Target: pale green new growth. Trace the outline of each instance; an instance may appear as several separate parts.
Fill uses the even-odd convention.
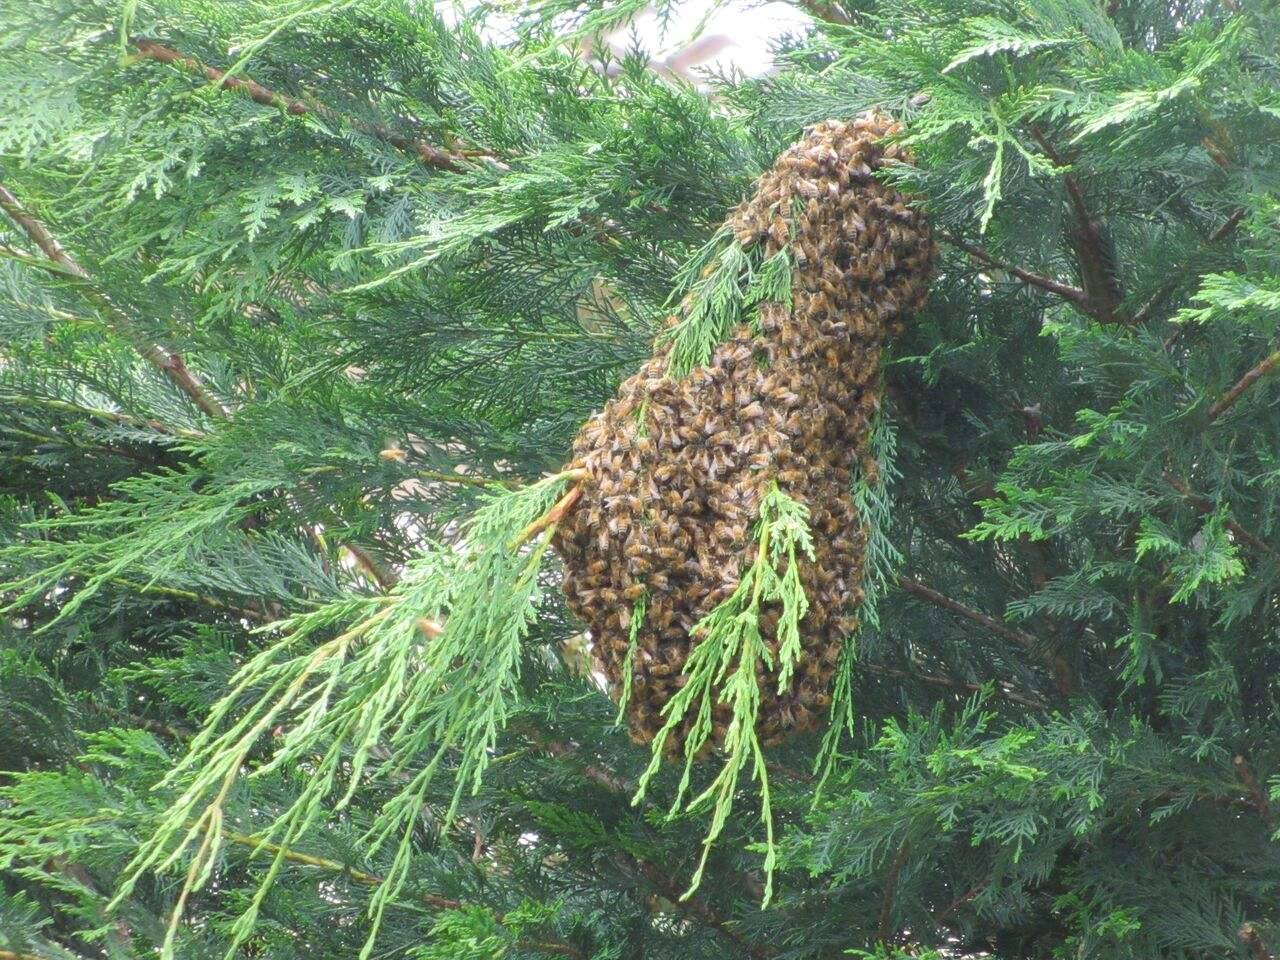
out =
[[[759,663],[778,678],[779,689],[785,688],[802,653],[798,627],[809,606],[801,583],[797,553],[814,560],[807,508],[786,494],[774,482],[762,498],[756,536],[760,547],[734,592],[696,625],[692,634],[702,637],[684,665],[685,684],[662,710],[667,720],[652,744],[652,758],[640,780],[635,801],[639,802],[662,763],[663,747],[673,731],[690,715],[695,719],[684,743],[685,768],[668,816],[675,816],[689,790],[693,763],[710,738],[715,705],[729,705],[733,715],[720,746],[725,760],[713,782],[684,806],[689,812],[710,804],[713,811],[698,867],[684,896],[689,897],[699,886],[711,847],[727,823],[742,772],[750,762],[752,780],[759,779],[766,840],[764,904],[772,896],[772,876],[776,860],[769,786],[763,752],[756,730],[761,694],[756,672]],[[760,631],[759,621],[765,604],[779,603],[782,612],[777,628],[778,654],[776,661]]]
[[[727,224],[677,272],[670,305],[681,300],[686,310],[678,322],[660,335],[660,343],[671,342],[667,368],[669,375],[679,378],[709,361],[716,346],[728,336],[735,326],[750,318],[762,303],[781,303],[789,308],[791,300],[791,263],[786,247],[762,261],[762,248],[759,244],[745,250],[733,236]]]
[[[646,591],[636,602],[631,612],[628,649],[623,667],[623,686],[619,700],[615,726],[620,726],[623,722],[627,705],[630,701],[633,683],[634,661],[637,648],[639,633],[646,615],[648,596]]]
[[[261,629],[282,636],[242,667],[181,760],[159,786],[183,788],[131,863],[114,903],[124,902],[144,872],[168,870],[195,848],[165,942],[164,957],[173,957],[174,939],[187,896],[210,880],[222,845],[223,805],[238,781],[305,764],[312,773],[298,797],[256,838],[280,848],[246,909],[236,922],[228,957],[252,934],[262,902],[283,865],[288,848],[326,816],[350,803],[357,789],[374,777],[394,778],[403,784],[384,805],[361,841],[371,854],[394,842],[393,865],[370,899],[371,928],[361,957],[369,957],[384,910],[395,901],[407,878],[412,838],[430,783],[446,755],[455,766],[453,800],[444,820],[451,820],[464,793],[476,790],[516,698],[523,639],[535,614],[540,566],[552,532],[546,529],[528,548],[512,542],[556,500],[569,478],[561,473],[519,490],[493,494],[467,524],[461,552],[444,545],[430,546],[408,565],[402,582],[387,596],[348,596]],[[283,730],[268,761],[246,774],[251,753],[274,728]],[[375,769],[369,769],[376,748],[388,757]],[[348,786],[335,801],[332,796],[340,781]]]

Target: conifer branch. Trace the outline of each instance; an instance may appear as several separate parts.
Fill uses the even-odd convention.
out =
[[[1187,484],[1167,471],[1164,475],[1166,481],[1200,513],[1205,514],[1214,512],[1217,508],[1211,501],[1194,493]],[[1240,539],[1261,551],[1269,553],[1273,552],[1273,548],[1259,537],[1241,526],[1235,520],[1227,519],[1224,523],[1225,527]]]
[[[755,960],[765,960],[774,954],[762,947],[752,944],[723,917],[716,909],[696,895],[684,896],[679,888],[671,882],[669,870],[664,870],[651,863],[628,854],[624,854],[638,869],[641,874],[671,902],[698,917]]]
[[[1274,370],[1280,362],[1280,351],[1274,351],[1248,371],[1209,408],[1208,415],[1209,422],[1215,421],[1234,404],[1246,390],[1263,377]]]
[[[902,589],[927,602],[956,614],[982,626],[992,633],[1016,644],[1040,656],[1053,675],[1056,689],[1060,695],[1067,696],[1075,687],[1074,671],[1063,658],[1046,647],[1030,634],[1007,626],[988,615],[972,609],[909,577],[901,577],[898,582]]]
[[[292,863],[343,874],[356,883],[365,886],[380,886],[386,881],[383,877],[354,868],[334,860],[302,853],[252,836],[224,829],[221,834],[225,840],[237,845],[251,848],[251,855],[264,854],[279,856]],[[571,944],[553,940],[522,940],[517,941],[518,946],[529,949],[537,949],[581,960],[585,960],[585,955]],[[415,895],[425,905],[442,910],[459,910],[468,906],[464,902],[429,892],[420,892]],[[498,924],[505,924],[505,914],[495,913],[494,918]]]
[[[889,866],[885,884],[876,932],[876,942],[887,945],[890,935],[894,902],[899,878],[910,854],[911,845],[909,841],[904,841]]]
[[[98,297],[116,317],[113,326],[126,335],[144,359],[163,374],[204,412],[214,420],[228,419],[230,412],[211,395],[197,376],[188,369],[180,354],[138,336],[132,325],[106,297]],[[70,276],[91,283],[91,277],[59,243],[43,223],[29,212],[12,192],[0,183],[0,208],[18,225],[49,260]],[[347,549],[385,592],[394,586],[397,579],[395,575],[362,547],[348,544]],[[175,432],[168,428],[162,432]]]
[[[1047,291],[1081,307],[1087,307],[1088,297],[1083,289],[1066,284],[1002,261],[984,248],[947,232],[940,232],[939,236],[946,242],[962,250],[975,259],[987,266],[1005,271],[1028,285]]]
[[[1258,780],[1246,758],[1238,754],[1232,759],[1232,765],[1238,780],[1248,793],[1253,806],[1269,829],[1275,827],[1266,792]]]
[[[285,96],[246,77],[232,76],[193,57],[147,38],[132,38],[131,43],[141,57],[204,75],[209,81],[220,88],[242,92],[255,102],[297,116],[311,113],[328,120],[340,122],[413,155],[424,165],[448,172],[462,172],[472,155],[480,155],[478,151],[469,151],[467,155],[450,152],[420,139],[399,134],[382,125],[355,118],[343,117],[326,105]]]
[[[143,358],[172,382],[204,412],[215,420],[225,418],[229,413],[207,390],[196,375],[189,370],[179,354],[139,337],[129,321],[104,297],[100,297],[103,303],[108,305],[117,318],[114,325],[128,337]],[[58,242],[43,223],[29,212],[12,192],[0,183],[0,207],[26,234],[31,242],[37,246],[51,262],[71,277],[90,283],[91,277]]]
[[[1091,214],[1079,182],[1073,173],[1063,173],[1063,181],[1076,223],[1071,232],[1072,244],[1076,252],[1085,298],[1082,305],[1100,323],[1131,323],[1133,319],[1120,316],[1116,313],[1123,298],[1108,249],[1108,244],[1102,233],[1102,223]],[[1054,147],[1038,125],[1031,123],[1027,129],[1049,159],[1058,167],[1067,167],[1071,165]]]

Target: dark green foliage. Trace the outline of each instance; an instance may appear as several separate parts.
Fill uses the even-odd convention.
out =
[[[0,959],[184,957],[661,958],[980,956],[1031,958],[1268,957],[1280,948],[1280,697],[1280,407],[1276,319],[1280,312],[1280,15],[1261,1],[813,2],[814,32],[789,39],[768,79],[718,78],[709,95],[649,71],[637,55],[601,73],[559,44],[635,13],[634,0],[526,6],[506,33],[446,22],[410,0],[0,0],[0,606]],[[581,629],[562,608],[547,527],[527,530],[574,482],[557,471],[580,424],[640,362],[676,299],[707,297],[680,336],[690,364],[779,285],[783,262],[751,263],[718,229],[803,124],[873,108],[903,120],[917,163],[893,175],[927,207],[943,248],[928,308],[892,347],[874,445],[880,471],[850,492],[871,529],[861,632],[846,645],[830,730],[755,756],[746,744],[684,770],[628,743],[582,657]],[[708,633],[750,638],[751,622],[724,614]],[[687,900],[709,828],[720,833]]]

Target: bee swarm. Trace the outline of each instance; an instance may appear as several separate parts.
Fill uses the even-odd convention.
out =
[[[683,684],[683,667],[699,637],[690,636],[694,625],[731,594],[759,548],[752,534],[761,496],[771,481],[808,508],[817,562],[802,561],[801,577],[810,606],[801,628],[805,648],[790,685],[779,694],[777,678],[758,670],[761,695],[757,732],[765,745],[820,724],[830,701],[829,687],[843,640],[856,626],[866,537],[851,498],[851,473],[856,461],[874,477],[866,442],[878,395],[882,345],[923,302],[934,248],[925,220],[898,192],[874,179],[874,170],[906,156],[882,139],[899,127],[879,114],[847,122],[825,121],[784,152],[730,219],[733,232],[743,248],[762,243],[766,258],[788,245],[793,266],[791,310],[780,304],[761,304],[758,335],[744,324],[714,350],[710,363],[677,380],[667,374],[669,345],[662,345],[599,414],[586,423],[574,443],[575,465],[588,471],[580,502],[555,531],[566,572],[563,588],[570,608],[591,629],[595,661],[619,694],[629,647],[630,620],[637,599],[647,597],[633,664],[633,694],[627,710],[630,733],[639,742],[651,741],[666,722],[660,711]],[[761,615],[760,631],[776,658],[778,610],[771,604]],[[680,756],[693,711],[665,743],[669,755]],[[723,705],[713,714],[715,743],[720,741],[731,716]]]

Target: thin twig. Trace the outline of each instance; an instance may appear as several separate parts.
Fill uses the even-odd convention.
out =
[[[989,885],[991,879],[984,879],[954,900],[935,915],[934,920],[940,924],[957,909],[975,898]]]
[[[243,92],[255,102],[282,110],[291,115],[313,114],[332,120],[340,120],[361,131],[415,156],[425,165],[449,172],[461,172],[468,163],[468,156],[447,151],[420,139],[401,135],[381,125],[356,118],[343,118],[333,109],[323,104],[288,97],[245,77],[229,76],[226,72],[205,64],[194,57],[149,39],[135,38],[130,41],[142,58],[176,66],[202,75],[219,87]],[[467,151],[473,155],[479,151]]]
[[[1139,309],[1134,315],[1131,322],[1135,325],[1142,323],[1150,316],[1157,306],[1176,290],[1182,277],[1176,276],[1160,286],[1157,290]],[[1208,244],[1216,244],[1229,236],[1244,218],[1247,212],[1245,208],[1236,208],[1230,216],[1205,239]],[[1166,351],[1190,325],[1182,324],[1163,342]]]
[[[1213,231],[1208,238],[1209,243],[1217,243],[1224,239],[1231,234],[1247,214],[1247,210],[1242,207],[1237,209],[1230,214],[1226,221]]]
[[[909,857],[911,846],[910,841],[904,841],[888,868],[877,928],[876,942],[888,944],[890,935],[893,909],[899,877]]]
[[[816,20],[839,26],[846,26],[853,22],[851,18],[834,3],[824,0],[797,0],[798,6]]]
[[[1132,316],[1131,323],[1136,326],[1144,322],[1152,313],[1178,286],[1178,278],[1164,282]],[[1175,333],[1164,345],[1165,351],[1172,343],[1174,338],[1179,335],[1185,329],[1185,325],[1181,325]]]
[[[678,906],[696,915],[732,942],[746,955],[759,960],[764,960],[773,954],[757,944],[753,944],[739,932],[713,907],[697,896],[681,900],[682,892],[672,883],[670,870],[664,870],[651,863],[628,854],[624,854],[650,883],[660,890],[667,899]]]
[[[138,417],[120,412],[84,406],[55,398],[15,395],[4,395],[0,400],[7,404],[23,406],[38,406],[63,413],[80,415],[92,419],[100,419],[114,424],[133,427],[182,439],[203,439],[206,435],[201,431],[172,427],[157,420]]]
[[[388,592],[398,584],[398,576],[380,560],[364,548],[353,544],[345,544],[345,548],[360,567],[377,585],[384,592]]]
[[[934,605],[952,612],[982,626],[992,633],[1039,655],[1051,671],[1059,695],[1067,696],[1073,689],[1075,684],[1073,671],[1066,661],[1029,634],[1007,626],[988,615],[972,609],[909,577],[900,577],[898,583],[902,589]]]
[[[994,695],[1022,705],[1041,710],[1048,710],[1051,706],[1043,700],[1022,694],[1007,688],[1003,683],[992,681],[984,684],[959,680],[948,677],[901,669],[864,661],[858,661],[857,670],[883,676],[941,686],[972,693],[990,690]]]
[[[527,542],[549,527],[555,526],[571,510],[583,493],[583,487],[580,481],[570,488],[548,511],[521,530],[511,542],[510,548],[513,549]],[[582,480],[585,476],[585,470],[577,470],[568,472],[573,479]]]
[[[518,487],[519,481],[430,470],[419,470],[415,472],[416,477],[428,482],[474,486],[486,488],[497,485],[512,489]]]
[[[575,762],[585,777],[613,793],[632,795],[636,789],[635,782],[618,774],[604,766],[590,761],[580,761],[574,756],[578,750],[576,746],[560,740],[548,740],[535,733],[531,738],[550,755],[557,758],[570,758]]]
[[[1208,415],[1209,422],[1213,422],[1232,406],[1247,389],[1267,374],[1274,370],[1280,362],[1280,351],[1274,351],[1248,371],[1209,408]]]
[[[1242,755],[1237,755],[1233,758],[1232,765],[1237,777],[1241,784],[1248,792],[1254,807],[1268,828],[1275,828],[1266,792],[1258,780],[1246,758]]]
[[[938,234],[946,242],[964,251],[977,260],[988,266],[1005,271],[1028,285],[1050,292],[1082,307],[1087,305],[1087,295],[1083,289],[1063,283],[1004,262],[980,246],[945,232]]]
[[[117,316],[116,326],[131,340],[143,358],[164,375],[210,417],[217,419],[225,418],[229,413],[208,391],[196,375],[189,370],[179,354],[141,338],[126,318],[105,298],[99,298],[109,305]],[[0,207],[26,234],[29,239],[57,267],[75,279],[88,282],[91,277],[57,241],[41,221],[29,212],[12,192],[0,183]]]

